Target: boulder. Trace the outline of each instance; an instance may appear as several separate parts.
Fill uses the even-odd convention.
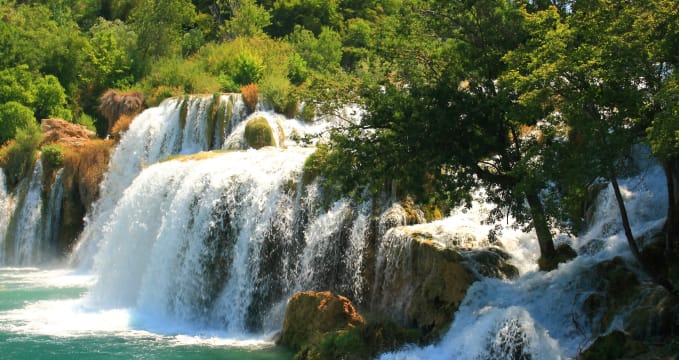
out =
[[[364,319],[356,310],[353,304],[345,297],[326,292],[310,292],[296,293],[288,302],[282,331],[279,343],[297,352],[306,345],[327,334],[342,330],[350,329],[365,323]]]
[[[263,117],[256,117],[251,119],[250,119],[246,125],[244,135],[248,145],[256,150],[266,146],[274,146],[276,145],[273,131],[267,120]]]
[[[454,316],[470,285],[476,280],[476,276],[463,263],[465,258],[458,252],[424,236],[412,236],[406,233],[396,234],[393,229],[381,246],[370,308],[370,311],[395,321],[402,326],[419,328],[424,334],[436,337],[442,335],[452,321]]]
[[[43,143],[58,143],[72,147],[81,147],[90,140],[96,137],[96,133],[81,125],[70,123],[62,119],[51,118],[53,119],[43,119],[41,122],[41,128],[43,135]]]

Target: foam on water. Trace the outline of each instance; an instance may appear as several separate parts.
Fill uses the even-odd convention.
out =
[[[580,236],[570,239],[562,239],[570,242],[579,253],[578,257],[548,273],[535,271],[534,261],[539,256],[535,237],[504,232],[500,240],[523,274],[516,280],[485,279],[472,285],[458,311],[448,333],[437,343],[423,348],[411,347],[401,351],[382,355],[381,359],[432,359],[561,359],[572,358],[592,340],[590,324],[581,309],[587,294],[591,293],[595,276],[591,271],[597,262],[619,256],[632,260],[626,241],[613,192],[609,185],[599,194],[592,226]],[[639,167],[643,170],[642,175],[621,180],[620,183],[632,224],[634,234],[641,240],[661,229],[667,210],[666,186],[661,168],[641,158]],[[467,214],[455,213],[443,223],[450,223],[450,229],[442,232],[457,231],[458,227],[467,228],[477,222],[472,219],[470,224],[459,223]]]

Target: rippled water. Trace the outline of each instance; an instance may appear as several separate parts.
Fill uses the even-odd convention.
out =
[[[43,270],[31,268],[0,268],[0,358],[5,359],[248,359],[277,360],[292,359],[292,354],[275,346],[270,340],[237,339],[221,337],[219,333],[183,327],[179,324],[160,324],[123,309],[103,311],[88,307],[86,299],[87,288],[92,282],[92,277],[76,274],[69,270]]]

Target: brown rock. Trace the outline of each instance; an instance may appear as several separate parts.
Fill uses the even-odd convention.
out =
[[[43,133],[44,143],[58,143],[73,147],[78,147],[82,146],[91,139],[96,138],[96,133],[88,129],[81,125],[70,123],[61,119],[43,119],[41,123],[41,129]]]
[[[349,329],[366,322],[356,310],[352,303],[345,297],[326,292],[303,292],[295,294],[290,300],[286,312],[283,328],[279,342],[295,351],[300,349],[322,335],[344,329]]]

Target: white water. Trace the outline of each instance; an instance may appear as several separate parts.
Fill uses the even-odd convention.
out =
[[[26,266],[39,263],[42,259],[43,253],[43,233],[42,212],[43,208],[41,195],[42,189],[42,180],[43,170],[41,161],[37,161],[34,166],[30,179],[26,188],[19,189],[20,197],[16,217],[14,225],[10,227],[10,232],[6,235],[11,242],[5,261],[13,264]]]
[[[587,327],[588,321],[582,313],[582,303],[591,290],[592,280],[585,275],[597,262],[619,256],[632,260],[626,242],[613,192],[609,185],[598,197],[594,219],[591,228],[579,237],[560,241],[570,241],[580,255],[572,261],[561,265],[558,269],[548,273],[535,271],[535,260],[538,256],[537,241],[532,235],[504,232],[500,240],[513,258],[513,262],[521,271],[522,275],[516,280],[485,279],[472,285],[458,311],[449,331],[439,343],[421,348],[412,347],[402,351],[383,355],[381,359],[400,359],[404,360],[425,359],[564,359],[573,358],[593,340],[592,329]],[[640,176],[620,181],[635,236],[641,239],[661,229],[666,213],[666,186],[661,168],[641,158],[637,161],[645,172]],[[470,214],[456,214],[443,222],[456,223],[462,217]],[[484,219],[471,217],[469,225],[473,227]],[[480,228],[471,233],[479,234]]]
[[[287,135],[278,148],[212,153],[197,161],[189,157],[160,162],[173,154],[189,155],[208,150],[206,117],[211,97],[189,98],[184,129],[180,124],[182,99],[171,99],[141,114],[132,124],[113,155],[94,211],[89,217],[73,259],[88,275],[80,279],[90,290],[82,300],[42,301],[11,313],[10,323],[22,323],[26,331],[49,335],[100,332],[178,335],[187,341],[268,342],[268,335],[280,329],[286,300],[297,290],[329,290],[348,296],[358,304],[368,301],[364,276],[372,204],[353,204],[346,199],[322,208],[323,195],[315,184],[304,186],[301,179],[303,162],[314,149],[298,148],[292,135],[323,131],[325,124],[309,125],[260,110],[252,116],[263,116]],[[533,235],[505,229],[499,240],[523,276],[515,280],[482,279],[470,288],[447,335],[436,345],[383,355],[383,359],[495,359],[526,356],[539,359],[571,358],[591,339],[575,325],[587,323],[578,312],[590,285],[581,275],[596,262],[619,255],[629,256],[610,189],[602,192],[590,231],[574,239],[563,236],[558,240],[571,243],[581,256],[551,273],[536,272],[537,241]],[[383,213],[379,221],[376,273],[388,282],[384,274],[400,270],[397,261],[410,232],[427,232],[439,245],[467,249],[489,246],[486,236],[493,226],[483,225],[489,206],[477,202],[472,209],[457,210],[444,220],[430,224],[404,227],[405,217],[401,206],[393,206]],[[644,234],[660,228],[666,210],[664,179],[659,168],[639,162],[650,169],[644,176],[621,181],[636,234]],[[221,100],[231,102],[230,122],[222,134],[215,134],[216,148],[243,148],[242,133],[246,119],[236,97],[223,96]],[[0,188],[0,210],[11,207],[13,197]],[[24,237],[25,251],[11,255],[20,259],[36,249],[30,238]],[[41,200],[28,190],[25,203]],[[27,221],[21,231],[39,231]],[[53,190],[49,203],[54,204],[61,195]],[[21,219],[37,218],[22,210]],[[382,307],[403,308],[397,302]],[[27,188],[40,188],[32,181]]]
[[[0,263],[4,263],[5,255],[5,247],[6,235],[10,220],[12,215],[14,211],[14,203],[12,197],[8,193],[6,187],[6,182],[4,172],[0,167]]]

